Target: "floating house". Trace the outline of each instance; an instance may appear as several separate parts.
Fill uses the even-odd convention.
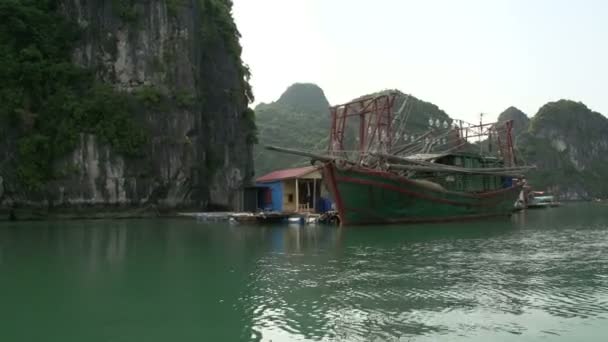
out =
[[[305,213],[324,212],[330,209],[331,203],[327,200],[328,194],[322,185],[322,175],[319,167],[312,166],[306,167],[278,170],[265,175],[256,179],[256,188],[258,188],[258,208],[262,210],[291,213]]]

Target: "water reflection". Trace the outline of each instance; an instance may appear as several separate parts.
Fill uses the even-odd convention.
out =
[[[8,223],[0,225],[0,293],[14,293],[0,307],[0,321],[15,323],[0,330],[1,340],[45,340],[45,332],[25,328],[33,324],[47,324],[59,335],[77,325],[82,328],[77,340],[99,340],[93,332],[104,331],[104,340],[139,339],[146,335],[148,340],[337,340],[358,341],[381,340],[523,340],[544,337],[567,340],[585,335],[587,341],[605,330],[601,322],[608,312],[608,219],[601,208],[590,206],[574,207],[518,214],[511,218],[450,224],[341,228],[317,226],[251,226],[209,225],[177,220]],[[38,294],[34,306],[23,306],[34,294]]]
[[[567,334],[563,319],[593,322],[604,318],[608,309],[608,277],[604,277],[608,261],[608,224],[606,217],[585,218],[582,225],[572,218],[573,212],[556,218],[543,212],[537,214],[521,213],[510,220],[481,221],[448,225],[423,225],[403,227],[361,227],[323,231],[333,236],[334,248],[326,251],[317,244],[305,254],[297,243],[303,241],[297,233],[275,232],[293,240],[296,247],[286,253],[266,255],[258,261],[258,267],[250,282],[255,330],[267,340],[288,340],[300,337],[306,340],[336,339],[345,340],[392,340],[441,335],[483,339],[494,335],[517,336],[527,333],[551,336]],[[551,322],[542,331],[535,329],[537,319]]]

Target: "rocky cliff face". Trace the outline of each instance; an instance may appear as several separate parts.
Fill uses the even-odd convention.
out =
[[[539,189],[547,188],[552,189],[566,199],[584,199],[592,197],[608,197],[608,184],[604,181],[608,173],[608,119],[602,115],[591,110],[582,103],[566,100],[545,104],[531,120],[528,130],[521,135],[517,145],[527,162],[535,165],[539,168],[530,174],[530,180],[533,186]]]
[[[97,81],[110,85],[116,90],[138,100],[132,115],[135,125],[146,133],[146,142],[135,156],[126,156],[116,151],[108,142],[89,132],[81,132],[73,150],[52,162],[53,176],[42,188],[33,190],[5,181],[10,171],[5,169],[0,194],[2,206],[70,207],[95,206],[141,207],[149,205],[164,208],[192,207],[202,209],[206,207],[233,207],[238,200],[239,190],[253,177],[252,138],[254,127],[252,114],[247,108],[251,95],[247,80],[248,72],[241,62],[238,35],[230,14],[231,1],[225,0],[156,0],[142,1],[120,0],[61,0],[58,10],[67,17],[77,21],[83,36],[72,53],[73,62],[93,72]],[[16,149],[9,140],[0,145],[7,160]]]

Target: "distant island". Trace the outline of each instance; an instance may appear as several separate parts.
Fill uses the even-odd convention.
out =
[[[561,199],[578,200],[608,197],[608,184],[602,180],[608,175],[608,118],[591,110],[582,103],[568,100],[559,100],[545,105],[531,118],[516,107],[509,107],[497,117],[499,122],[512,120],[514,124],[513,131],[516,147],[523,162],[537,166],[536,170],[529,172],[527,181],[536,189],[548,190],[560,195]],[[264,151],[263,146],[268,144],[314,151],[324,151],[327,147],[327,136],[329,129],[329,120],[328,101],[322,89],[314,84],[293,84],[276,102],[258,105],[255,109],[259,134],[259,143],[255,149],[255,168],[257,176],[275,169],[307,165],[308,159]],[[451,123],[454,119],[434,104],[412,97],[413,102],[406,132],[410,134],[418,134],[426,128],[429,119]]]

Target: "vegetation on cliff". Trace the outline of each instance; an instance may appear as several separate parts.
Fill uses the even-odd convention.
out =
[[[582,103],[566,100],[545,104],[531,120],[527,131],[521,135],[517,145],[526,161],[537,166],[537,170],[529,174],[529,179],[532,185],[539,189],[552,188],[571,197],[604,197],[608,195],[608,184],[604,181],[608,173],[608,119],[599,113],[592,111]]]
[[[280,97],[276,103],[288,106],[300,111],[307,112],[328,112],[330,105],[322,89],[318,85],[307,83],[296,83],[287,88],[287,89]]]
[[[307,165],[309,159],[265,151],[262,146],[269,144],[323,153],[327,150],[330,124],[329,104],[321,88],[313,84],[293,84],[281,96],[278,101],[268,104],[260,104],[256,109],[257,122],[260,130],[260,144],[256,149],[256,174],[260,175],[276,169]],[[401,115],[407,116],[407,125],[404,133],[408,135],[408,139],[426,132],[430,129],[430,119],[433,123],[433,127],[441,126],[452,123],[452,119],[442,110],[434,104],[420,100],[412,96],[407,97],[407,105],[402,106],[406,96],[401,94],[394,105],[396,110],[403,108]],[[384,92],[400,92],[396,90],[389,90],[364,96],[377,95]]]
[[[278,101],[268,104],[260,104],[255,108],[259,135],[259,143],[254,150],[256,172],[258,176],[277,169],[307,165],[309,159],[267,151],[263,147],[269,145],[275,145],[300,149],[319,151],[326,150],[329,127],[329,104],[321,88],[313,84],[294,84],[287,89]]]
[[[428,132],[432,128],[442,128],[446,124],[451,125],[453,121],[447,113],[434,104],[417,98],[412,95],[405,94],[399,90],[395,89],[391,89],[365,95],[352,101],[354,101],[371,96],[376,96],[382,94],[394,93],[398,94],[394,104],[394,115],[399,116],[399,121],[404,120],[406,125],[405,133],[409,135],[416,135]]]
[[[96,82],[91,72],[71,63],[71,51],[79,36],[79,27],[58,13],[55,1],[35,0],[25,1],[7,0],[0,3],[0,98],[0,126],[4,133],[2,139],[16,138],[18,148],[11,165],[2,165],[2,171],[5,175],[14,169],[16,178],[29,188],[37,188],[53,177],[52,162],[73,149],[80,133],[92,133],[107,142],[119,152],[134,156],[145,141],[145,134],[129,119],[134,100],[125,94],[116,92],[110,87]]]
[[[512,134],[515,140],[522,134],[526,132],[529,126],[530,120],[527,115],[517,108],[512,106],[501,113],[498,117],[497,121],[500,122],[513,121],[513,129]]]
[[[206,112],[212,92],[225,91],[211,88],[215,85],[201,80],[200,93],[176,89],[171,97],[153,86],[143,86],[130,93],[116,90],[112,85],[100,82],[93,71],[72,63],[72,52],[81,42],[83,30],[73,19],[61,13],[60,2],[49,0],[5,0],[0,3],[0,121],[0,147],[6,156],[0,159],[0,175],[11,180],[13,186],[23,185],[30,190],[38,190],[48,182],[61,176],[61,170],[54,170],[54,162],[74,150],[82,133],[93,134],[102,142],[109,144],[114,151],[128,157],[140,157],[149,135],[141,124],[135,120],[136,114],[151,108],[162,109],[171,100],[179,108],[190,108],[195,102],[201,112]],[[209,55],[214,51],[228,51],[231,60],[226,62],[236,66],[240,83],[229,90],[222,100],[246,104],[253,100],[249,79],[249,70],[241,61],[240,35],[232,19],[231,0],[198,0],[200,24],[199,37],[203,61],[210,69],[217,68],[217,57]],[[136,25],[142,6],[133,0],[111,0],[112,12],[128,25]],[[243,129],[249,143],[255,142],[256,132],[254,113],[250,110],[244,110],[241,115]],[[168,15],[177,16],[180,10],[186,10],[184,0],[166,0]]]
[[[245,95],[247,102],[253,102],[254,98],[251,86],[249,82],[251,74],[248,66],[241,61],[242,48],[239,41],[241,37],[232,16],[232,0],[198,0],[199,2],[202,20],[201,35],[202,45],[206,47],[203,51],[204,54],[214,48],[223,47],[229,51],[233,64],[238,66],[239,70],[240,85],[242,93],[234,94],[237,96]],[[175,2],[180,0],[166,0],[170,3]]]
[[[608,173],[608,119],[602,115],[589,109],[582,103],[565,100],[545,104],[534,117],[530,118],[520,110],[514,107],[509,108],[499,115],[498,121],[513,120],[513,134],[518,152],[518,157],[525,163],[536,165],[537,169],[529,173],[529,181],[535,189],[552,189],[570,198],[608,197],[608,184],[604,181]],[[261,146],[256,151],[256,170],[258,175],[275,169],[303,165],[307,165],[308,159],[263,151],[261,147],[266,144],[323,152],[327,147],[327,137],[329,129],[329,112],[323,109],[329,104],[318,86],[296,84],[288,89],[276,103],[258,105],[257,110]],[[433,104],[411,97],[403,112],[408,116],[406,134],[413,136],[428,131],[431,120],[443,126],[446,121],[449,125],[453,121],[446,113]],[[402,99],[395,104],[395,110],[402,108]]]

